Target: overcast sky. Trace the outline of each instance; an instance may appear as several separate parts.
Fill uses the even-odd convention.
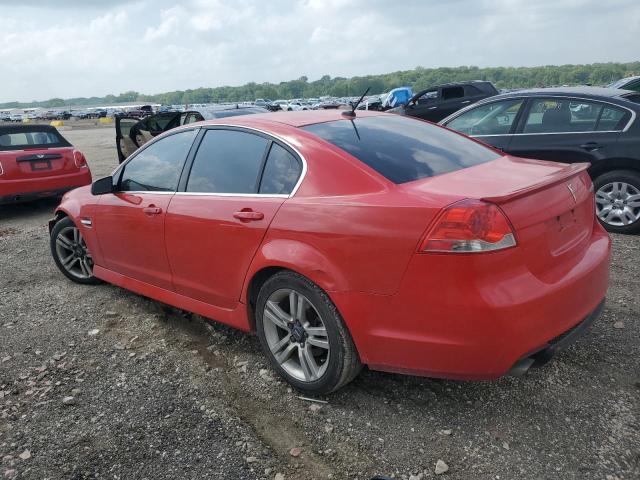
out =
[[[25,101],[111,94],[132,90],[150,94],[189,88],[285,81],[306,75],[311,81],[324,75],[343,76],[383,73],[419,66],[430,67],[470,65],[483,66],[524,66],[640,60],[640,0],[190,0],[179,2],[172,0],[0,0],[0,101]]]

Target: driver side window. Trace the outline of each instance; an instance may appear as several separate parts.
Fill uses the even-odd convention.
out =
[[[125,164],[119,183],[118,191],[176,191],[183,165],[197,133],[197,129],[190,129],[170,135],[160,139],[143,150]]]
[[[478,135],[505,135],[510,133],[514,121],[523,103],[523,99],[514,99],[497,102],[494,102],[482,105],[467,111],[449,122],[446,126],[452,129],[471,136]]]

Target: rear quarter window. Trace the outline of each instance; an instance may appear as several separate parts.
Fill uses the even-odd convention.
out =
[[[369,166],[392,182],[399,184],[455,171],[490,161],[500,157],[496,152],[465,137],[438,126],[406,117],[388,114],[378,116],[335,121],[304,126],[303,129],[316,135],[338,147]]]

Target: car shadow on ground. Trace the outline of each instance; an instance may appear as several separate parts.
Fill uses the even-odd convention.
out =
[[[23,222],[30,219],[35,219],[43,216],[53,216],[53,212],[60,202],[60,198],[46,198],[28,202],[16,203],[0,205],[0,229],[6,226],[11,226],[10,223],[15,220],[19,220]]]

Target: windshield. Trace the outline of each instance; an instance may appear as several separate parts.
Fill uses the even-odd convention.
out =
[[[496,152],[465,137],[441,127],[425,122],[402,116],[387,114],[378,116],[334,121],[306,126],[302,128],[335,145],[361,161],[391,181],[398,184],[451,172],[493,160],[499,157]]]
[[[71,146],[53,127],[36,125],[27,127],[19,126],[14,126],[0,127],[0,151],[9,150],[20,150],[28,148],[42,148],[65,147]]]

